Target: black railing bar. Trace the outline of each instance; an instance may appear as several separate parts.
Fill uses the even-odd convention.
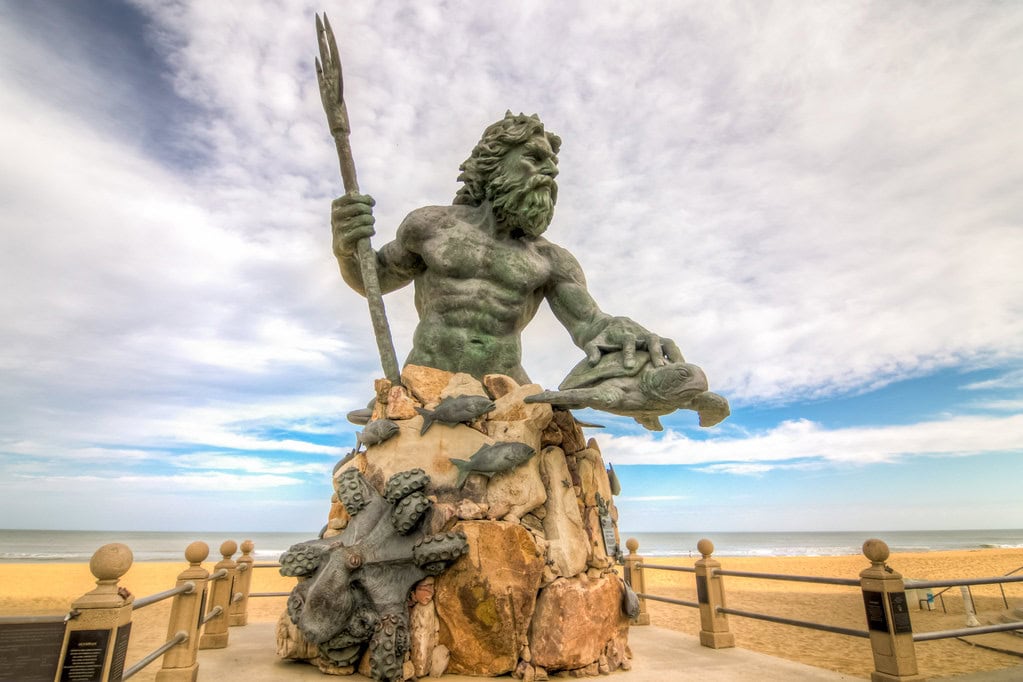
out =
[[[268,563],[253,563],[251,568],[280,568],[281,564],[278,562],[272,562]]]
[[[643,563],[638,565],[637,567],[643,569],[650,569],[672,571],[686,572],[695,573],[695,567],[688,567],[674,566],[650,564]]]
[[[137,610],[179,594],[192,594],[195,590],[196,586],[193,581],[189,581],[165,591],[137,599],[132,605],[132,611]]]
[[[203,617],[199,624],[204,625],[214,618],[220,616],[223,612],[223,608],[221,605],[217,605]]]
[[[935,640],[947,638],[975,635],[1023,629],[1023,622],[1004,623],[1006,624],[970,627],[959,629],[940,631],[913,634],[913,642]]]
[[[182,630],[177,632],[174,637],[146,656],[137,663],[124,672],[121,679],[126,680],[131,677],[164,654],[170,649],[179,644],[187,641],[189,637],[188,633]]]
[[[858,587],[861,585],[860,581],[855,579],[837,578],[814,576],[805,576],[782,574],[725,570],[723,569],[711,569],[712,575],[728,576],[800,582],[849,586],[854,586]]]
[[[700,604],[696,602],[675,599],[647,594],[641,594],[641,593],[636,596],[641,598],[683,606],[694,608],[699,608]]]
[[[719,607],[715,610],[720,613],[784,624],[816,630],[862,638],[869,638],[869,633],[866,631],[828,625],[764,614],[723,607]]]
[[[904,580],[906,589],[917,589],[941,587],[969,586],[973,585],[1015,583],[1016,582],[1023,582],[1023,575],[1019,576],[1006,576],[983,578],[975,578],[940,580],[927,581],[921,580]]]
[[[250,598],[257,597],[275,597],[290,596],[292,592],[263,592],[259,593],[250,593],[249,596]]]
[[[228,570],[225,568],[221,568],[216,571],[210,575],[208,579],[210,582],[220,580],[226,578],[228,574]]]
[[[1021,566],[1005,574],[1005,576],[1008,576],[1013,575],[1021,571],[1023,571],[1023,566]]]
[[[35,616],[4,616],[0,617],[0,625],[5,624],[31,624],[54,623],[62,623],[67,621],[69,617],[62,615],[37,615]]]

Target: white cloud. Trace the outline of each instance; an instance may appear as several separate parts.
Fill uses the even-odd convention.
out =
[[[702,470],[733,473],[761,473],[777,468],[806,467],[807,463],[793,463],[789,460],[805,459],[818,462],[849,464],[865,464],[894,461],[913,456],[959,456],[1018,451],[1023,440],[1023,413],[1006,417],[957,417],[914,424],[828,429],[808,420],[787,421],[762,432],[704,440],[694,440],[672,431],[659,438],[648,435],[633,436],[597,435],[596,439],[608,460],[615,464],[714,464]]]

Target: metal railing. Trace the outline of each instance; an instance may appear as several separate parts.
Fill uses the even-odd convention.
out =
[[[795,575],[722,569],[718,561],[712,557],[714,546],[710,540],[703,539],[697,544],[702,557],[691,567],[646,564],[637,552],[639,545],[635,539],[629,539],[626,544],[630,554],[623,558],[626,579],[639,598],[640,610],[633,623],[641,625],[650,623],[646,605],[647,600],[700,609],[701,622],[700,639],[704,646],[719,648],[734,646],[734,636],[729,630],[727,616],[736,616],[870,640],[876,672],[884,676],[909,676],[918,675],[914,643],[964,636],[1023,630],[1023,621],[913,634],[904,590],[915,590],[997,584],[1002,590],[1002,599],[1008,609],[1003,585],[1023,582],[1022,567],[1001,577],[940,580],[905,580],[885,563],[889,556],[889,548],[882,541],[874,539],[864,542],[863,552],[872,565],[860,573],[859,579]],[[722,577],[727,577],[823,584],[858,588],[863,592],[867,629],[863,630],[726,607]],[[696,575],[697,602],[646,593],[644,572],[648,570],[689,572]]]
[[[106,545],[95,552],[89,566],[97,580],[97,588],[75,601],[67,616],[42,616],[0,620],[0,625],[32,627],[44,624],[63,625],[63,644],[55,662],[56,680],[74,678],[75,670],[85,661],[97,669],[90,679],[127,680],[162,657],[162,674],[168,679],[196,679],[198,649],[226,647],[228,643],[228,626],[246,625],[248,598],[289,596],[289,592],[250,592],[252,568],[280,568],[278,563],[255,564],[252,559],[253,543],[247,540],[241,544],[242,554],[236,562],[232,557],[239,548],[235,541],[225,541],[220,548],[222,558],[211,573],[200,566],[209,556],[209,548],[204,542],[194,542],[184,551],[188,566],[178,577],[176,585],[170,589],[136,599],[117,583],[133,564],[130,548],[117,543]],[[128,646],[132,612],[172,599],[166,641],[125,670],[123,663]],[[80,644],[83,638],[97,638],[89,655],[84,657]]]

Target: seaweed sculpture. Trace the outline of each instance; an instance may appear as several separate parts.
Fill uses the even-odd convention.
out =
[[[356,666],[368,646],[372,678],[385,682],[402,680],[403,661],[410,644],[407,599],[414,585],[427,576],[439,574],[468,549],[465,535],[455,531],[426,536],[419,523],[432,504],[423,492],[430,478],[421,468],[394,474],[388,481],[381,496],[356,469],[348,469],[339,477],[338,496],[352,520],[340,536],[297,543],[281,556],[281,574],[301,579],[288,599],[288,614],[307,640],[317,645],[322,656],[336,666]]]

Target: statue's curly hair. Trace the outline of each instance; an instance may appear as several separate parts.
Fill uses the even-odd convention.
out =
[[[544,130],[543,124],[535,113],[529,117],[524,114],[514,115],[508,110],[504,118],[487,127],[471,154],[459,167],[461,172],[457,179],[464,184],[456,194],[453,203],[478,206],[485,200],[489,180],[506,153],[511,149],[538,135],[544,135],[556,155],[561,147],[561,138],[555,134]]]

